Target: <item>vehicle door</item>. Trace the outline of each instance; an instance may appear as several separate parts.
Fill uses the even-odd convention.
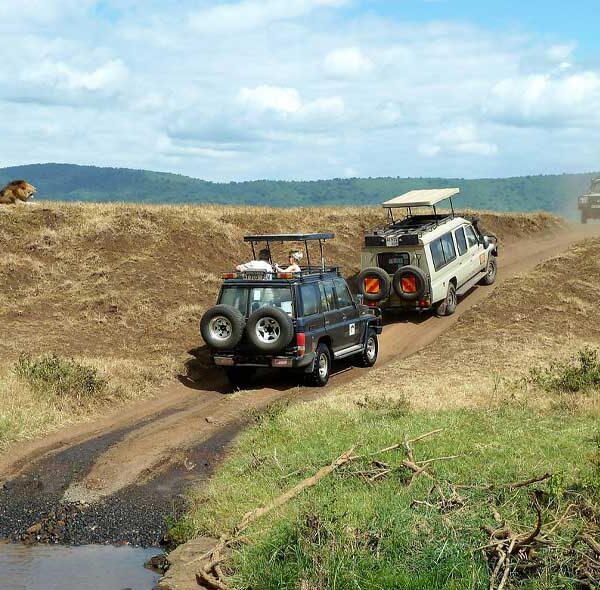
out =
[[[435,272],[431,272],[431,290],[432,302],[440,301],[446,297],[450,280],[455,277],[458,279],[459,262],[452,232],[447,233],[432,241],[429,246],[429,254],[431,258],[429,261],[432,265]]]
[[[465,233],[465,226],[462,226],[453,232],[457,248],[458,260],[458,267],[456,272],[457,276],[457,281],[459,286],[467,282],[472,277],[472,263]]]
[[[357,344],[362,341],[364,329],[364,322],[359,322],[360,317],[358,308],[348,288],[346,281],[340,278],[337,278],[333,280],[338,309],[341,311],[341,321],[343,325],[341,339],[341,348],[345,348]]]
[[[484,269],[487,263],[487,254],[482,244],[480,244],[478,237],[474,229],[471,225],[465,225],[464,228],[467,242],[469,263],[468,262],[469,272],[469,279]]]
[[[320,284],[321,297],[325,328],[326,333],[330,337],[332,344],[333,351],[343,348],[343,336],[344,328],[342,318],[342,311],[338,308],[332,279],[323,280]]]
[[[319,289],[318,284],[315,282],[302,284],[298,286],[299,299],[298,314],[299,324],[304,330],[306,339],[305,344],[307,353],[314,352],[316,348],[316,344],[321,336],[326,332],[324,312],[327,308],[322,306],[322,296]]]

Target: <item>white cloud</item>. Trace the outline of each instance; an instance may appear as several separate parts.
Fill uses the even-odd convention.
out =
[[[262,27],[272,22],[288,20],[304,16],[320,8],[334,8],[342,6],[347,3],[347,0],[243,0],[236,3],[223,3],[208,7],[189,15],[189,23],[194,30],[212,34],[220,34],[225,32],[248,31]]]
[[[357,77],[369,72],[373,69],[373,64],[362,52],[359,47],[347,47],[332,51],[325,56],[323,63],[325,72],[330,75],[340,77]]]
[[[485,106],[485,112],[497,120],[509,124],[525,126],[557,127],[564,126],[587,126],[600,123],[600,74],[591,70],[570,74],[538,74],[522,77],[505,79],[495,84]]]
[[[294,88],[283,88],[266,85],[262,85],[254,88],[244,88],[240,91],[239,98],[240,102],[261,111],[271,110],[280,113],[294,113],[299,111],[301,107],[301,102],[299,92]]]
[[[478,131],[474,124],[469,123],[443,129],[436,134],[432,143],[424,143],[420,145],[418,149],[420,154],[429,157],[436,157],[442,155],[462,155],[485,156],[492,156],[498,154],[498,147],[493,143],[483,141],[480,139]]]

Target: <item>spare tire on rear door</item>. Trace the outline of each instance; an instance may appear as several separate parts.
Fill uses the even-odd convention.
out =
[[[246,329],[247,337],[249,341],[256,350],[267,353],[275,353],[280,351],[284,348],[291,342],[293,335],[293,326],[291,318],[283,311],[279,308],[271,306],[266,306],[258,309],[250,316],[247,322]]]
[[[394,275],[392,281],[394,290],[400,299],[407,301],[417,301],[423,298],[427,291],[428,280],[426,274],[419,267],[411,265],[401,267]]]
[[[221,304],[209,309],[203,316],[201,320],[200,327],[201,334],[205,342],[210,346],[216,349],[228,349],[236,346],[241,340],[245,326],[245,319],[238,309],[229,305]]]
[[[363,295],[365,301],[371,301],[375,302],[385,299],[390,295],[391,283],[388,273],[379,267],[370,267],[360,271],[357,278],[358,286],[358,292]]]

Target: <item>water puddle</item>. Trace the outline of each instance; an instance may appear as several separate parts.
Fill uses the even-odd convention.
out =
[[[162,553],[157,549],[143,549],[126,546],[122,547],[91,545],[73,547],[40,545],[28,546],[13,544],[0,544],[0,589],[7,590],[151,590],[161,576],[144,568],[144,564],[150,557]]]

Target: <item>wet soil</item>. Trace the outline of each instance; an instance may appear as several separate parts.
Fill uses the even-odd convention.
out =
[[[169,466],[142,485],[133,484],[97,502],[64,501],[63,495],[70,483],[82,477],[98,456],[127,433],[131,429],[123,429],[75,446],[53,456],[42,459],[26,473],[6,482],[0,491],[0,537],[15,542],[77,545],[90,544],[126,544],[144,547],[155,547],[164,544],[168,523],[182,514],[186,505],[186,489],[191,485],[196,485],[209,477],[222,456],[227,445],[244,425],[240,422],[220,431],[205,441],[186,449],[184,461]]]

